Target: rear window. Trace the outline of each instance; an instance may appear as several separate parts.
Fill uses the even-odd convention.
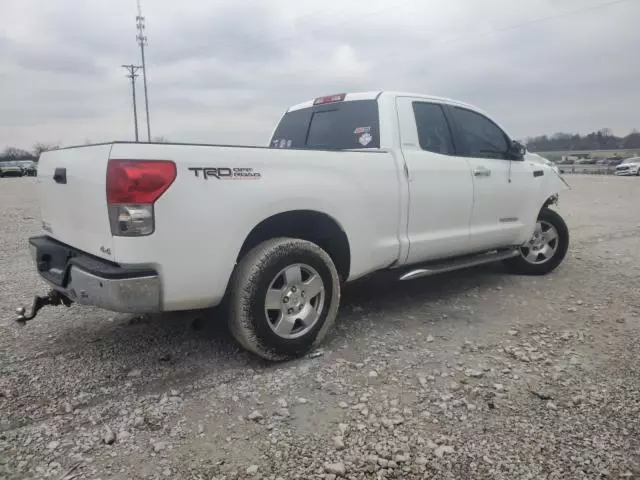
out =
[[[378,105],[376,100],[361,100],[355,101],[339,102],[311,107],[304,109],[288,112],[282,119],[275,132],[270,145],[275,148],[325,149],[332,150],[375,148],[380,148]]]

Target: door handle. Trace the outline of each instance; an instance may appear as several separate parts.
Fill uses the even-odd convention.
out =
[[[483,176],[487,176],[487,177],[491,175],[491,170],[483,166],[479,166],[481,167],[474,168],[473,171],[473,175],[477,177]]]

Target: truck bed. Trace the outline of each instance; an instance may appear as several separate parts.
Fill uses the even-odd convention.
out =
[[[44,234],[89,254],[120,265],[148,266],[158,272],[163,280],[163,310],[206,307],[217,304],[221,299],[243,243],[255,226],[274,215],[298,210],[322,212],[335,220],[348,235],[351,247],[350,278],[358,277],[397,261],[400,250],[399,218],[404,187],[400,180],[400,165],[392,153],[380,150],[342,151],[279,149],[265,147],[164,143],[113,142],[86,146],[71,147],[44,153],[40,161],[38,178]],[[175,163],[177,172],[175,181],[155,204],[155,232],[145,237],[125,237],[111,235],[106,194],[106,173],[109,160],[167,160]],[[64,168],[66,182],[55,181],[54,176]]]

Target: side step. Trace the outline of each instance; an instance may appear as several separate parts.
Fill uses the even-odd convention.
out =
[[[402,275],[399,280],[410,280],[422,277],[435,275],[441,273],[478,266],[484,264],[504,260],[518,256],[520,252],[518,248],[513,249],[494,251],[481,254],[464,256],[442,261],[438,261],[422,264],[422,267],[410,271]]]

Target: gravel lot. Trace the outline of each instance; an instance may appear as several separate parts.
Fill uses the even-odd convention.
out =
[[[559,209],[569,224],[572,236],[568,260],[552,275],[540,278],[511,276],[495,265],[407,283],[396,283],[393,276],[383,275],[346,287],[337,326],[320,352],[307,358],[280,365],[268,365],[237,349],[221,320],[210,312],[134,317],[81,307],[46,309],[25,328],[12,323],[14,307],[29,303],[33,294],[47,291],[35,273],[26,245],[27,236],[38,232],[38,211],[33,179],[0,179],[0,478],[105,479],[378,479],[528,479],[639,478],[640,469],[640,181],[636,178],[574,175],[568,179],[574,188],[561,196]]]

